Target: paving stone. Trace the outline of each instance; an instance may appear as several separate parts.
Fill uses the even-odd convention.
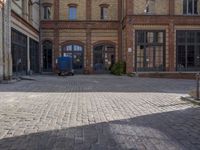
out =
[[[89,75],[91,76],[77,75],[70,77],[44,76],[32,76],[33,80],[24,80],[11,84],[0,84],[0,150],[83,150],[177,150],[199,150],[200,146],[200,142],[199,138],[200,132],[200,108],[190,103],[181,100],[180,96],[187,96],[187,92],[195,87],[195,81],[191,80],[158,79],[121,77],[108,75]]]

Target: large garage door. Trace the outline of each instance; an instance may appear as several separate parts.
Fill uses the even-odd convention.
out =
[[[12,57],[13,69],[13,73],[17,75],[20,74],[26,74],[27,72],[27,37],[25,35],[14,29],[12,29],[11,44]]]

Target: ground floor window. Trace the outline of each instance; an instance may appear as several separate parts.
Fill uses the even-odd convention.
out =
[[[46,72],[51,72],[52,70],[52,42],[50,41],[47,41],[43,42],[43,71]]]
[[[38,73],[39,71],[39,46],[38,42],[32,39],[30,39],[30,44],[29,42],[30,47],[29,45],[30,49],[30,53],[29,58],[30,56],[30,70],[34,72],[34,73]]]
[[[200,69],[200,31],[177,31],[177,41],[176,45],[177,45],[176,51],[177,63],[177,71],[199,71]]]
[[[136,67],[137,71],[164,71],[165,67],[165,31],[151,31],[140,30],[136,31]]]
[[[27,37],[25,35],[18,31],[14,29],[12,29],[11,34],[11,45],[12,57],[12,61],[13,73],[16,74],[26,74],[27,72]]]
[[[69,44],[71,45],[66,45],[62,47],[62,52],[63,56],[71,56],[72,58],[73,64],[73,68],[76,74],[77,73],[83,73],[84,65],[84,50],[83,46],[75,44]]]
[[[97,73],[105,73],[110,71],[111,67],[115,62],[115,46],[111,45],[105,45],[107,44],[103,45],[105,44],[101,45],[98,45],[94,47],[93,54],[93,64],[94,72]]]

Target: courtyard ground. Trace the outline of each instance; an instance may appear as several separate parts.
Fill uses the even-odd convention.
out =
[[[43,76],[32,76],[36,80],[28,81],[22,81],[11,84],[0,84],[0,150],[200,150],[200,108],[190,103],[180,100],[180,96],[185,96],[187,92],[195,87],[195,81],[191,80],[158,79],[144,78],[119,77],[108,75],[92,75],[90,76],[78,75],[71,77]]]

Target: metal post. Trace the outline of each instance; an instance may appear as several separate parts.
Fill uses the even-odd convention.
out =
[[[200,78],[200,73],[197,73],[196,75],[197,85],[196,94],[197,98],[196,96],[197,100],[200,100],[200,94],[199,96],[200,88],[200,82],[199,84]]]

